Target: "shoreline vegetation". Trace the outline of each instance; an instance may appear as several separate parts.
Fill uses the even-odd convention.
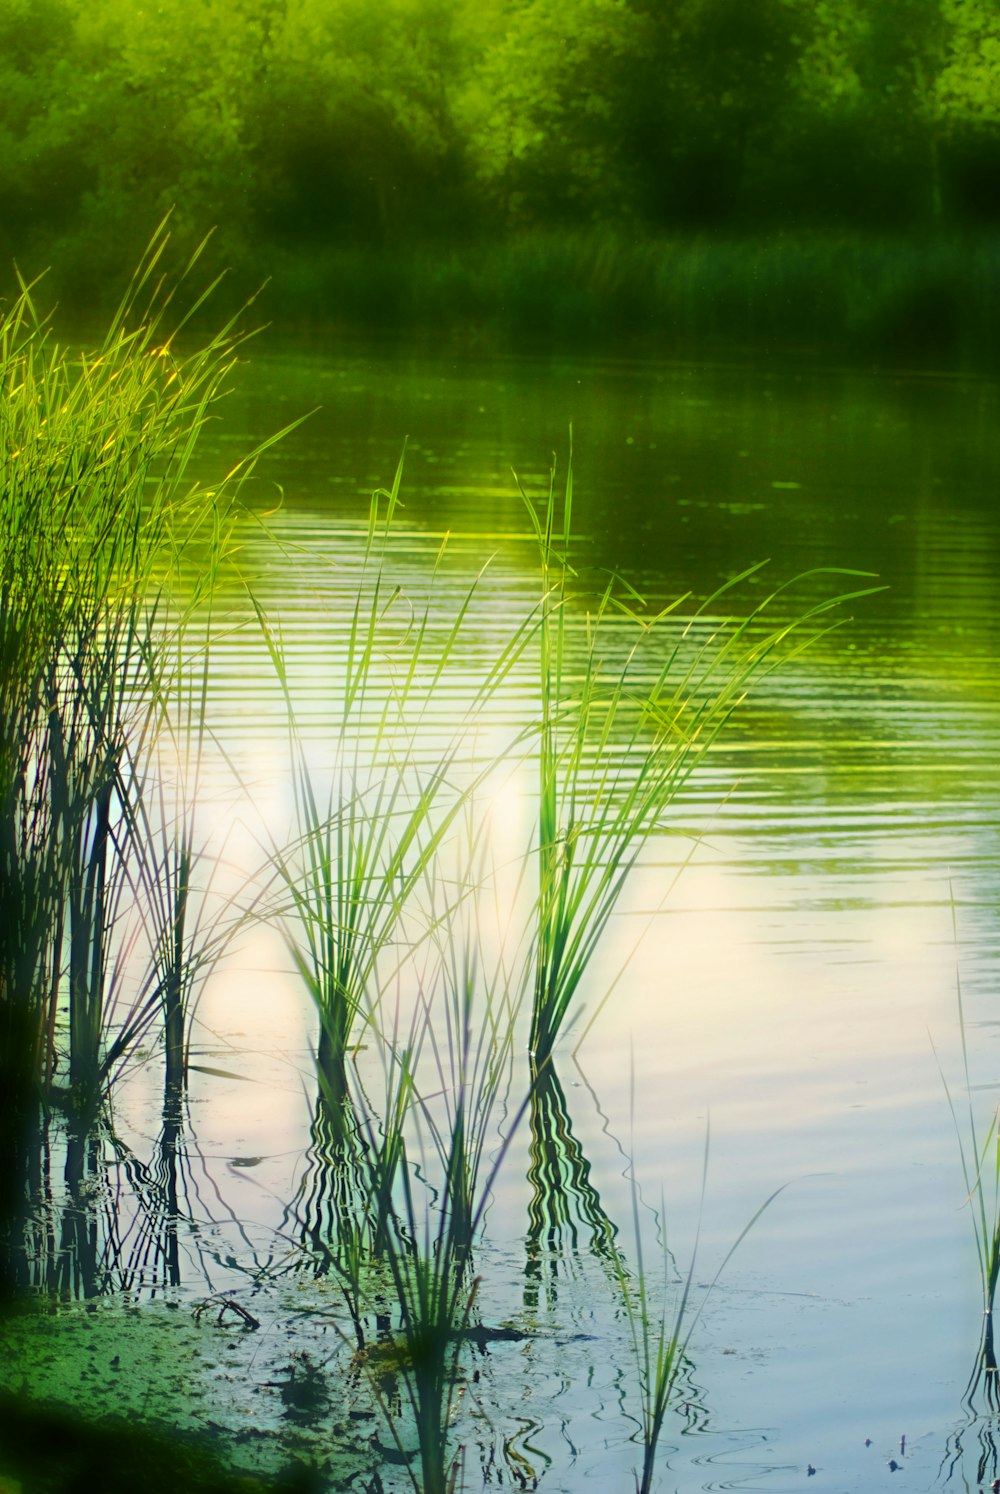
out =
[[[882,363],[996,368],[1000,235],[1000,15],[993,0],[760,0],[386,0],[375,14],[365,0],[181,0],[137,9],[131,0],[0,0],[0,294],[16,294],[12,262],[29,278],[49,266],[62,314],[101,314],[138,260],[156,224],[171,210],[177,239],[193,244],[216,222],[215,269],[230,265],[232,309],[270,280],[264,315],[282,324],[452,338],[457,346],[602,348],[632,341],[668,357],[704,356],[706,338],[739,355],[782,349]]]
[[[212,303],[233,312],[260,289],[257,307],[271,338],[294,338],[296,346],[340,337],[425,343],[454,356],[613,354],[675,360],[747,362],[772,358],[944,373],[993,373],[1000,369],[1000,236],[980,233],[903,236],[809,233],[651,237],[594,230],[568,233],[530,233],[490,242],[420,242],[382,248],[339,242],[259,251],[225,276]],[[46,295],[58,301],[61,327],[92,329],[92,319],[108,300],[108,281],[89,275],[85,260],[57,262],[43,278]],[[205,262],[218,258],[210,243]]]
[[[994,370],[1000,367],[1000,236],[892,239],[857,235],[796,235],[659,239],[580,232],[572,235],[537,235],[463,248],[419,246],[401,253],[330,248],[279,259],[262,304],[279,327],[309,328],[325,321],[335,330],[446,336],[458,351],[624,351],[680,359],[715,355],[737,361],[774,354],[879,365]]]

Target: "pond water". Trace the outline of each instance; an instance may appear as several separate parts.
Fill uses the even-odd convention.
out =
[[[675,1275],[685,1275],[699,1234],[693,1293],[700,1314],[657,1464],[661,1489],[843,1490],[977,1488],[1000,1474],[988,1386],[966,1391],[980,1351],[983,1294],[945,1077],[961,1114],[966,1096],[956,987],[961,979],[974,1115],[984,1137],[1000,1094],[995,995],[1000,974],[1000,696],[995,675],[1000,627],[1000,387],[944,376],[594,361],[458,361],[445,354],[267,348],[240,373],[210,451],[219,464],[303,412],[320,407],[258,465],[240,532],[239,570],[282,633],[303,730],[321,759],[371,489],[388,483],[408,439],[390,570],[418,594],[447,535],[434,593],[447,616],[488,559],[454,670],[428,707],[428,737],[440,744],[482,669],[538,598],[538,567],[511,468],[531,493],[543,493],[553,450],[564,473],[572,425],[575,524],[587,562],[611,568],[653,601],[707,596],[753,562],[769,563],[732,594],[734,611],[807,571],[776,608],[779,618],[853,586],[885,586],[846,607],[847,620],[773,675],[740,709],[641,856],[580,993],[593,1023],[575,1055],[576,1031],[557,1049],[550,1132],[562,1178],[556,1203],[533,1175],[526,1121],[501,1160],[477,1258],[480,1320],[526,1333],[485,1347],[462,1408],[466,1488],[509,1487],[629,1489],[640,1458],[628,1327],[600,1240],[607,1224],[633,1259],[633,1163],[651,1281],[660,1282],[657,1214],[664,1220]],[[335,1285],[295,1257],[310,1191],[313,1016],[276,930],[249,926],[207,982],[198,1011],[189,1112],[169,1154],[184,1197],[159,1237],[128,1198],[138,1170],[163,1168],[155,1065],[138,1069],[115,1097],[120,1218],[94,1225],[97,1270],[70,1294],[103,1299],[85,1319],[75,1306],[17,1331],[63,1347],[17,1351],[37,1365],[37,1387],[139,1410],[169,1403],[168,1360],[188,1419],[224,1432],[251,1465],[290,1453],[330,1460],[334,1424],[352,1447],[328,1468],[329,1487],[361,1487],[379,1409],[342,1388],[344,1311]],[[234,889],[289,818],[289,775],[280,692],[234,577],[229,590],[234,626],[214,652],[212,724],[223,751],[211,757],[199,827],[226,851],[220,880]],[[531,836],[532,765],[513,762],[491,784],[492,857],[509,868]],[[321,1417],[289,1427],[281,1374],[304,1351],[334,1386]],[[481,726],[487,746],[532,709],[528,675],[517,671]],[[217,1293],[239,1301],[261,1327],[253,1330],[220,1309],[193,1310]],[[713,1289],[706,1290],[739,1232],[778,1188]],[[876,573],[877,582],[814,573],[828,566]],[[112,1343],[129,1374],[106,1373]]]

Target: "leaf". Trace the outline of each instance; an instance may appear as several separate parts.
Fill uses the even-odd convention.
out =
[[[199,1072],[213,1076],[236,1080],[243,1082],[250,1082],[248,1076],[243,1075],[215,1067],[190,1063],[188,1066],[189,1070]]]

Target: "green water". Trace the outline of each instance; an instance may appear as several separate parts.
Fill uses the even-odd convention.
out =
[[[490,1347],[471,1414],[465,1486],[499,1484],[562,1491],[631,1488],[627,1337],[598,1248],[603,1220],[630,1231],[629,1151],[648,1201],[665,1203],[672,1250],[683,1269],[697,1229],[706,1117],[713,1137],[697,1279],[702,1286],[763,1198],[789,1184],[747,1239],[703,1314],[680,1404],[664,1433],[661,1488],[785,1490],[804,1486],[811,1465],[838,1491],[881,1488],[904,1436],[908,1488],[996,1477],[987,1403],[962,1404],[981,1328],[978,1278],[954,1136],[937,1062],[961,1091],[955,969],[962,971],[976,1109],[986,1123],[1000,1094],[995,1015],[1000,877],[997,650],[1000,621],[999,388],[993,383],[897,374],[592,362],[479,362],[395,351],[282,350],[264,343],[237,376],[223,425],[209,433],[210,461],[220,465],[285,421],[319,407],[257,470],[237,566],[282,626],[307,728],[320,751],[370,489],[389,483],[407,437],[402,513],[393,554],[400,578],[419,590],[446,534],[440,589],[446,603],[491,556],[459,669],[430,717],[443,737],[475,673],[537,596],[537,575],[511,467],[532,492],[544,489],[552,451],[564,471],[572,425],[577,523],[591,564],[615,569],[653,600],[705,595],[756,560],[770,563],[736,595],[748,604],[790,577],[828,567],[872,571],[887,589],[850,607],[851,618],[770,681],[743,710],[677,806],[671,834],[648,844],[581,996],[593,1009],[628,959],[627,970],[573,1063],[566,1044],[551,1118],[564,1190],[541,1187],[527,1125],[504,1160],[478,1261],[483,1322],[518,1324],[529,1336]],[[183,1317],[182,1353],[194,1366],[186,1415],[226,1428],[259,1425],[258,1452],[282,1443],[278,1390],[295,1349],[343,1374],[335,1293],[291,1262],[297,1224],[289,1201],[308,1177],[311,1015],[272,931],[243,937],[203,993],[196,1060],[240,1078],[194,1074],[181,1215],[172,1251],[102,1252],[104,1286],[166,1297]],[[243,776],[237,787],[220,759],[203,821],[244,868],[259,851],[262,827],[288,818],[281,710],[258,636],[244,625],[216,649],[213,728]],[[532,776],[514,770],[493,807],[499,852],[516,857],[530,831]],[[142,1069],[116,1100],[120,1130],[140,1157],[155,1139],[157,1082]],[[194,1303],[225,1290],[253,1309],[261,1336],[203,1314],[192,1338]],[[283,1442],[318,1457],[344,1407]],[[788,614],[845,584],[813,573],[788,593]],[[531,709],[528,680],[516,679],[496,708],[500,725]],[[228,590],[234,618],[245,616],[235,575]]]

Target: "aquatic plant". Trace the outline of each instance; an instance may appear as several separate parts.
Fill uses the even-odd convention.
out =
[[[695,1322],[688,1320],[688,1307],[697,1251],[696,1241],[687,1272],[680,1283],[679,1292],[671,1280],[672,1256],[664,1239],[662,1243],[662,1277],[659,1290],[653,1290],[643,1254],[638,1187],[633,1174],[632,1197],[636,1262],[634,1274],[627,1270],[623,1257],[619,1257],[621,1297],[624,1302],[638,1384],[638,1403],[643,1452],[641,1472],[635,1475],[636,1494],[650,1494],[659,1442],[666,1414],[686,1360],[688,1344]],[[662,1199],[660,1221],[666,1216]]]
[[[470,1335],[479,1282],[470,1269],[471,1254],[493,1182],[521,1113],[517,1112],[485,1178],[478,1174],[469,1140],[470,1116],[456,1103],[451,1131],[444,1140],[444,1185],[434,1200],[418,1201],[413,1171],[405,1141],[391,1177],[375,1176],[374,1185],[384,1190],[394,1183],[397,1200],[389,1213],[379,1262],[399,1328],[363,1352],[360,1358],[386,1415],[389,1430],[418,1494],[441,1494],[459,1487],[463,1449],[453,1447],[451,1425],[461,1390],[460,1363]],[[406,1430],[392,1410],[391,1384],[401,1384],[415,1433],[416,1451],[407,1448]],[[366,1287],[370,1291],[379,1276],[371,1276]],[[412,1462],[419,1461],[419,1478]]]
[[[406,970],[405,985],[415,984],[419,993],[407,1013],[397,1004],[397,1024],[379,1046],[385,1094],[376,1110],[360,1085],[355,1107],[365,1144],[358,1155],[367,1174],[368,1260],[344,1272],[362,1366],[383,1409],[391,1435],[419,1494],[442,1494],[459,1486],[463,1451],[453,1446],[451,1427],[461,1389],[461,1358],[469,1340],[478,1289],[472,1257],[494,1182],[528,1102],[526,1097],[497,1127],[497,1111],[508,1093],[518,1005],[507,985],[503,962],[483,959],[482,932],[473,900],[446,898],[427,941],[422,971]],[[478,881],[475,833],[469,832],[469,862],[458,878],[463,885]],[[373,1312],[381,1330],[374,1344],[366,1341],[360,1323]],[[394,1407],[398,1386],[409,1414],[404,1425]]]
[[[636,1494],[651,1494],[659,1443],[666,1416],[679,1380],[688,1365],[688,1346],[711,1294],[737,1249],[784,1187],[779,1187],[761,1204],[730,1247],[693,1312],[689,1308],[698,1250],[701,1218],[704,1210],[709,1156],[709,1132],[707,1127],[702,1172],[699,1223],[686,1274],[677,1283],[670,1281],[674,1268],[665,1233],[666,1209],[662,1197],[656,1225],[661,1234],[662,1276],[659,1288],[654,1288],[647,1269],[642,1240],[641,1195],[633,1166],[631,1170],[631,1195],[635,1257],[635,1271],[629,1270],[623,1254],[617,1254],[619,1284],[627,1318],[638,1384],[638,1405],[643,1451],[642,1469],[635,1475]]]
[[[457,1392],[463,1330],[469,1325],[478,1283],[466,1273],[470,1224],[463,1140],[460,1134],[453,1137],[444,1192],[435,1216],[428,1207],[419,1208],[415,1195],[413,1177],[404,1146],[397,1165],[376,1180],[383,1194],[398,1178],[403,1203],[392,1209],[383,1237],[382,1256],[398,1313],[399,1337],[366,1363],[380,1391],[387,1371],[396,1375],[402,1384],[414,1423],[420,1471],[419,1481],[410,1468],[414,1486],[422,1494],[441,1494],[456,1487],[460,1462],[450,1451],[449,1425]],[[388,1427],[401,1453],[406,1453],[405,1441],[391,1415]]]
[[[259,452],[253,453],[212,488],[197,484],[188,475],[199,435],[221,396],[243,334],[232,320],[193,351],[181,351],[179,337],[214,288],[193,292],[186,310],[175,310],[175,299],[199,263],[200,248],[173,283],[161,274],[168,239],[166,223],[156,233],[97,351],[74,353],[56,343],[28,284],[0,321],[0,910],[0,1017],[6,1037],[5,1062],[22,1090],[37,1085],[53,1096],[58,1069],[63,1101],[88,1113],[158,1011],[167,1019],[172,1072],[181,1062],[177,1013],[184,989],[172,997],[161,952],[154,955],[155,979],[129,994],[129,964],[141,932],[127,914],[139,886],[148,898],[173,867],[173,932],[184,904],[193,846],[183,829],[174,852],[153,858],[140,830],[149,823],[150,754],[164,719],[164,701],[190,618],[212,580],[233,503]],[[197,554],[201,575],[182,607],[176,602],[179,569]]]
[[[490,863],[490,846],[480,842],[489,825],[478,817],[474,792],[464,803],[465,857],[458,860],[455,871],[457,890],[453,895],[440,879],[430,887],[426,912],[431,930],[430,969],[421,980],[414,1057],[425,1051],[429,1062],[434,1101],[418,1099],[424,1133],[432,1139],[451,1212],[456,1258],[463,1247],[470,1254],[477,1226],[484,1164],[494,1132],[497,1108],[509,1091],[515,1040],[525,990],[516,975],[517,962],[509,958],[503,925],[488,931],[479,896],[494,885],[496,870]],[[534,1083],[514,1113],[518,1120],[529,1105]]]
[[[299,726],[294,687],[282,635],[255,601],[262,633],[284,698],[293,771],[294,827],[290,845],[273,844],[270,858],[285,896],[278,910],[287,921],[290,952],[320,1016],[317,1063],[327,1097],[347,1092],[345,1062],[359,1018],[369,1020],[376,1005],[379,961],[397,937],[414,892],[426,879],[464,804],[490,768],[478,768],[463,785],[459,754],[478,713],[527,646],[532,620],[516,626],[511,637],[473,689],[435,757],[427,761],[427,712],[458,650],[478,584],[474,582],[443,624],[434,609],[433,582],[438,564],[432,564],[429,593],[421,603],[405,596],[388,572],[391,532],[402,479],[402,457],[391,488],[373,493],[361,572],[345,621],[345,648],[333,671],[334,711],[327,739],[310,742]],[[324,749],[330,757],[322,776],[314,757]]]
[[[538,883],[534,992],[529,1048],[538,1060],[547,1058],[567,1020],[578,989],[647,837],[664,827],[667,811],[752,685],[815,638],[819,630],[809,627],[831,608],[867,591],[854,591],[811,605],[790,621],[770,625],[766,611],[793,582],[778,588],[741,619],[717,614],[717,603],[762,568],[754,565],[722,586],[682,622],[678,615],[685,596],[652,613],[636,591],[612,577],[590,601],[573,562],[573,477],[571,448],[560,510],[553,462],[547,498],[540,510],[521,488],[538,548],[541,566]],[[829,569],[821,574],[860,577],[860,572]]]
[[[237,930],[253,915],[253,908],[235,912],[231,901],[209,909],[209,897],[216,860],[198,834],[197,821],[208,727],[208,702],[213,621],[210,605],[175,638],[170,673],[163,669],[157,684],[157,710],[149,740],[127,748],[131,792],[126,800],[130,856],[126,866],[131,894],[142,930],[146,952],[144,971],[133,992],[127,1019],[118,1028],[108,1056],[125,1055],[158,1017],[162,1017],[165,1105],[175,1106],[187,1084],[190,1056],[190,1029],[197,994]]]

